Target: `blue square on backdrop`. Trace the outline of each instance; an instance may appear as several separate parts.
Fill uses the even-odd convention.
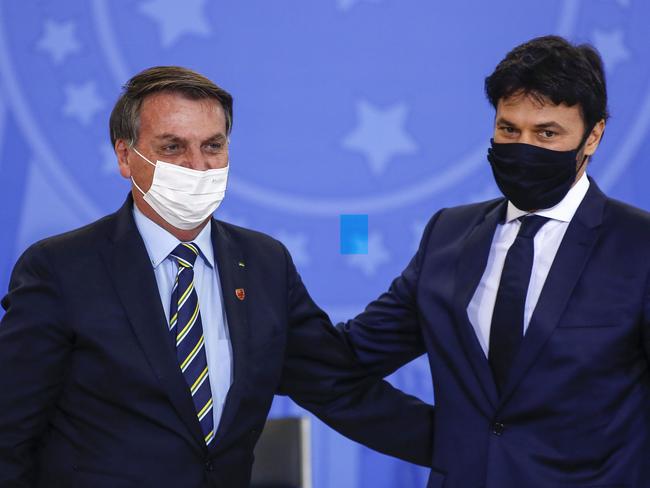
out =
[[[348,215],[340,215],[340,254],[368,254],[368,215],[364,214],[350,214]]]

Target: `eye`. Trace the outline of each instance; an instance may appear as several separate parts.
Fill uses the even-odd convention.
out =
[[[212,142],[205,145],[206,150],[210,152],[219,152],[223,150],[225,146],[225,144],[221,142]]]
[[[175,144],[169,144],[162,147],[162,150],[166,152],[173,152],[178,150],[179,149],[179,145],[174,143]]]
[[[548,139],[553,138],[557,133],[553,131],[549,130],[544,130],[540,132],[540,133],[543,138]]]
[[[508,135],[513,135],[517,133],[518,131],[514,127],[508,126],[500,126],[499,129],[500,130],[504,133]]]

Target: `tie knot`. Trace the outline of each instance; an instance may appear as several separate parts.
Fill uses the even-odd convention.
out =
[[[197,245],[193,243],[181,243],[173,250],[170,256],[177,260],[179,265],[188,268],[193,268],[194,264],[199,253],[199,249]]]
[[[521,224],[518,234],[518,236],[531,238],[534,237],[539,230],[549,219],[549,218],[536,215],[528,215],[520,218]]]

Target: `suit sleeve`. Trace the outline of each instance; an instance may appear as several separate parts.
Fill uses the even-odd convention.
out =
[[[62,306],[55,277],[49,268],[44,251],[36,244],[22,256],[15,267],[10,280],[9,291],[2,301],[2,305],[6,312],[0,324],[0,487],[28,487],[35,483],[34,463],[39,442],[47,428],[47,424],[63,382],[66,360],[72,348],[72,338],[62,325]]]
[[[350,438],[380,452],[425,466],[431,466],[432,452],[434,411],[432,406],[400,391],[370,372],[356,361],[342,337],[332,325],[326,314],[315,305],[304,286],[287,253],[288,271],[288,310],[289,324],[286,354],[281,382],[278,393],[288,395],[297,403],[313,413],[331,427]]]
[[[374,375],[384,377],[392,373],[397,369],[425,352],[425,348],[419,320],[419,311],[417,291],[420,273],[430,234],[441,212],[432,217],[426,227],[418,250],[406,268],[391,284],[388,291],[369,304],[363,312],[353,319],[337,326],[337,330],[357,360]]]
[[[646,283],[643,297],[644,303],[643,302],[642,327],[642,338],[647,360],[650,365],[650,275],[646,278]]]

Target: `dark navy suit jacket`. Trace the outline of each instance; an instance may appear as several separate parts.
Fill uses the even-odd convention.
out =
[[[233,349],[233,381],[214,443],[206,449],[189,391],[181,373],[169,337],[153,270],[132,216],[131,198],[118,212],[82,229],[36,243],[22,255],[15,268],[2,306],[7,310],[0,325],[0,484],[1,488],[34,486],[51,488],[196,487],[248,487],[255,445],[276,392],[288,394],[341,432],[374,448],[425,465],[431,462],[432,408],[391,388],[358,366],[325,315],[311,300],[283,245],[267,236],[214,220],[212,236]],[[237,298],[235,289],[245,289],[244,301]]]
[[[505,216],[506,202],[502,199],[439,211],[429,222],[415,257],[386,293],[368,306],[365,312],[339,328],[362,363],[374,373],[386,375],[414,357],[426,352],[430,363],[436,403],[433,469],[428,486],[432,488],[593,488],[650,487],[650,378],[648,370],[650,345],[650,214],[605,197],[592,180],[590,189],[570,223],[554,261],[502,395],[498,395],[488,362],[465,312],[483,273],[497,224]]]

